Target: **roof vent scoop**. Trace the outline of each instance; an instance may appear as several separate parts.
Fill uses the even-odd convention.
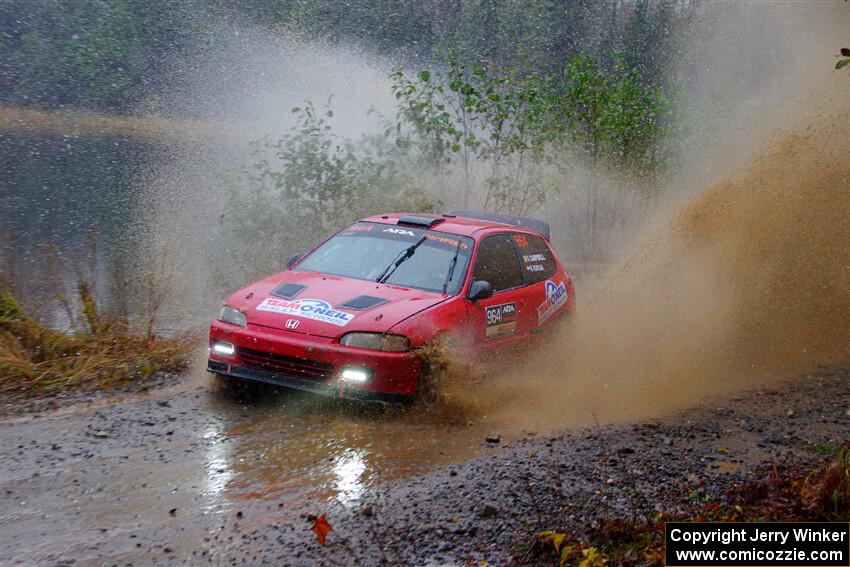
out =
[[[415,215],[403,215],[398,220],[398,224],[402,225],[410,225],[428,228],[436,224],[443,222],[446,219],[439,217],[435,217]]]
[[[292,283],[284,283],[279,285],[271,291],[271,294],[284,299],[293,299],[308,286]]]
[[[341,304],[336,305],[336,307],[354,310],[367,310],[386,302],[387,300],[382,298],[365,295],[361,295],[348,300]]]

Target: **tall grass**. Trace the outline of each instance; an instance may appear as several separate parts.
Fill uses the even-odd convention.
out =
[[[89,285],[81,281],[77,286],[77,303],[81,306],[79,319],[85,325],[62,332],[49,328],[25,310],[10,289],[0,289],[0,411],[8,410],[29,400],[57,397],[74,397],[99,391],[120,390],[144,390],[154,378],[181,372],[187,368],[193,337],[187,334],[174,338],[161,338],[149,331],[142,334],[130,333],[125,325],[115,323],[99,311]]]

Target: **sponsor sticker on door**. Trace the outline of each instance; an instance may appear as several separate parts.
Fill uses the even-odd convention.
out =
[[[256,307],[257,311],[267,311],[287,315],[291,315],[314,320],[339,326],[344,326],[353,320],[354,315],[348,312],[332,309],[331,305],[323,300],[311,299],[286,300],[274,298],[267,298]]]
[[[561,307],[566,304],[568,298],[566,288],[564,282],[556,283],[551,280],[545,280],[546,299],[538,307],[538,324],[542,324],[556,312]]]
[[[515,332],[517,318],[516,305],[514,302],[487,307],[486,310],[486,338],[492,338],[501,336]]]

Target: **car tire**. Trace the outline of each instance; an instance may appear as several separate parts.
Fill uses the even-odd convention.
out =
[[[458,350],[455,339],[451,335],[442,334],[434,338],[422,352],[429,353],[423,355],[423,369],[417,387],[416,399],[419,403],[427,406],[439,403],[441,396],[441,388],[447,378],[448,373]]]
[[[212,373],[212,378],[213,390],[218,394],[225,398],[232,400],[240,400],[252,397],[262,385],[254,382],[219,373]]]
[[[444,369],[426,363],[426,368],[424,368],[419,380],[417,387],[416,399],[418,403],[427,406],[434,405],[438,403],[440,399],[440,391],[439,386],[442,381],[441,379],[444,375]]]

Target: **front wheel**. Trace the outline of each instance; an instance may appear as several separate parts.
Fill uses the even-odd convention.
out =
[[[460,367],[457,361],[460,350],[456,341],[451,335],[441,334],[419,349],[419,354],[423,362],[423,367],[417,388],[416,399],[424,405],[433,405],[439,402],[449,379],[460,374]]]
[[[445,369],[426,361],[417,387],[416,398],[419,403],[427,406],[437,404],[440,399],[440,385],[445,374]]]
[[[241,401],[254,398],[265,385],[257,382],[246,380],[215,372],[211,372],[212,391],[229,400]]]

